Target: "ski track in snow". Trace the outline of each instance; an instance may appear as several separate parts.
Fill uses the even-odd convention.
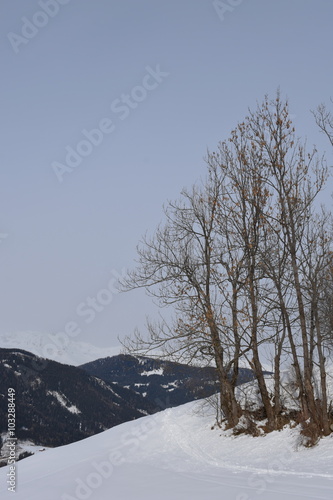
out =
[[[231,464],[224,460],[217,460],[213,455],[209,453],[200,446],[200,442],[196,443],[196,436],[188,433],[185,427],[172,419],[172,413],[169,412],[169,415],[164,418],[168,421],[165,427],[165,433],[169,432],[169,439],[175,442],[182,452],[190,458],[192,463],[197,462],[198,464],[207,465],[222,469],[227,469],[235,473],[242,472],[248,472],[260,475],[265,474],[279,476],[283,475],[301,477],[311,478],[315,477],[333,480],[333,473],[304,472],[300,471],[294,471],[280,468],[278,469],[258,467],[254,467],[247,465],[241,465]],[[282,466],[282,460],[278,459],[277,464]],[[164,413],[167,415],[168,411]]]
[[[301,499],[322,500],[331,500],[333,495],[333,438],[324,439],[315,449],[295,451],[296,429],[283,431],[259,438],[244,436],[232,437],[218,429],[210,430],[215,418],[200,409],[200,403],[196,402],[123,424],[100,434],[73,444],[54,449],[24,460],[17,464],[18,475],[16,500],[172,500],[297,500]],[[109,477],[98,475],[102,463],[110,462],[110,453],[118,452],[121,461],[111,467]],[[0,484],[1,498],[12,498],[12,493],[7,491],[5,486],[7,467],[0,470]],[[94,477],[100,478],[97,487],[88,487]]]
[[[234,472],[240,472],[244,471],[259,474],[282,475],[299,476],[311,478],[314,477],[321,477],[331,479],[333,480],[333,474],[310,472],[301,472],[285,470],[278,470],[270,468],[262,468],[229,464],[226,462],[219,462],[214,457],[194,443],[195,437],[191,436],[191,441],[189,438],[184,427],[176,423],[174,423],[169,425],[169,430],[175,441],[181,450],[190,458],[200,463],[207,464],[215,467],[232,470]]]

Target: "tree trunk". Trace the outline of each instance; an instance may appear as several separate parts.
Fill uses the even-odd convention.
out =
[[[252,360],[254,370],[262,400],[268,422],[268,426],[272,431],[275,427],[275,422],[273,409],[270,400],[259,356],[258,345],[258,334],[257,330],[258,326],[258,314],[257,299],[255,285],[255,270],[254,263],[252,260],[249,270],[249,282],[250,298],[252,318],[251,337],[251,343],[253,359]]]
[[[318,309],[316,306],[315,315],[316,324],[317,342],[317,347],[319,362],[320,376],[321,398],[321,416],[323,431],[324,435],[330,435],[330,425],[328,413],[328,409],[327,386],[326,381],[325,358],[323,353],[322,342],[322,338],[319,317],[318,313]]]
[[[306,402],[311,418],[314,423],[318,424],[316,405],[314,395],[314,389],[312,383],[312,377],[311,362],[308,343],[309,339],[307,334],[307,330],[305,312],[302,293],[299,278],[297,265],[295,255],[295,248],[293,244],[292,260],[292,264],[295,288],[298,306],[302,342],[304,381],[304,389]]]
[[[224,365],[223,354],[219,336],[219,333],[213,318],[213,313],[209,305],[207,308],[206,316],[210,331],[216,366],[218,374],[220,386],[221,402],[221,409],[230,427],[234,427],[238,424],[241,413],[240,407],[236,399],[235,394],[234,387],[229,377]]]

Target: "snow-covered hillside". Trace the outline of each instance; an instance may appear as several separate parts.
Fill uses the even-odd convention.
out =
[[[16,348],[25,350],[38,356],[53,360],[61,363],[76,366],[104,357],[118,355],[121,347],[100,348],[87,343],[74,340],[65,334],[48,334],[36,332],[19,332],[17,333],[10,333],[0,334],[0,347],[5,348]]]
[[[235,437],[217,428],[211,429],[215,417],[208,407],[204,408],[201,400],[117,426],[100,434],[67,446],[49,450],[17,463],[17,500],[71,500],[78,499],[115,500],[222,500],[289,500],[312,499],[331,500],[333,493],[333,436],[326,437],[313,449],[300,448],[298,440],[299,430],[286,428],[279,432],[274,432],[263,437],[255,438],[245,435]],[[1,498],[12,498],[12,492],[6,491],[7,467],[0,470]]]

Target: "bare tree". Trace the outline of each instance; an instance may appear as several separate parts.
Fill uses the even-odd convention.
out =
[[[320,434],[321,430],[322,420],[318,415],[315,393],[313,385],[313,354],[315,346],[319,349],[318,353],[321,358],[319,330],[307,322],[308,311],[312,308],[317,311],[314,286],[316,286],[314,279],[318,270],[308,257],[310,249],[308,235],[316,223],[314,212],[314,201],[325,185],[327,178],[327,169],[324,162],[319,158],[315,149],[308,153],[305,146],[295,136],[295,132],[290,121],[287,102],[281,102],[279,94],[274,102],[265,101],[249,118],[249,137],[254,144],[253,148],[259,150],[262,162],[267,168],[263,172],[264,182],[274,201],[273,210],[265,211],[264,219],[279,238],[287,254],[291,272],[291,285],[296,298],[298,321],[302,352],[303,367],[302,394],[304,418],[309,418]],[[307,304],[304,283],[312,287],[311,302]],[[327,419],[327,401],[324,395],[325,390],[322,394],[325,400],[321,402],[324,408],[322,415]],[[325,255],[329,251],[326,247]]]
[[[236,425],[241,414],[234,392],[236,381],[235,377],[229,377],[229,372],[239,355],[237,340],[230,342],[230,334],[226,322],[228,311],[225,295],[218,292],[228,279],[219,257],[225,243],[220,237],[217,213],[218,203],[222,196],[222,179],[210,176],[203,187],[194,187],[191,192],[183,191],[181,201],[169,204],[165,212],[167,221],[165,225],[159,228],[152,239],[145,238],[138,250],[139,256],[139,267],[129,274],[122,286],[126,289],[143,287],[153,296],[158,299],[162,306],[173,305],[176,313],[175,322],[166,335],[166,328],[161,329],[150,326],[148,339],[137,336],[135,345],[130,341],[130,348],[146,349],[166,348],[168,354],[186,353],[187,358],[205,357],[214,360],[220,383],[221,409],[230,426]]]
[[[322,104],[318,106],[317,110],[313,112],[316,122],[322,132],[326,135],[330,142],[333,147],[333,116],[332,112],[327,110],[326,105]],[[333,103],[333,101],[331,98],[331,102]]]
[[[313,221],[313,224],[307,228],[305,241],[306,247],[303,272],[305,279],[303,284],[305,297],[308,301],[308,318],[310,334],[311,358],[312,370],[315,370],[319,375],[319,382],[316,394],[318,421],[325,435],[330,434],[330,427],[329,416],[327,411],[328,403],[326,376],[326,359],[325,338],[326,320],[329,326],[329,317],[321,317],[322,313],[321,304],[325,303],[327,296],[327,279],[330,276],[332,264],[332,233],[330,229],[332,221],[331,215],[323,210]]]
[[[315,149],[308,152],[305,144],[297,138],[289,114],[288,104],[278,94],[273,101],[267,98],[233,130],[228,141],[221,142],[216,151],[207,155],[208,174],[203,183],[183,192],[180,201],[169,203],[165,210],[166,221],[151,238],[145,237],[138,248],[138,266],[123,283],[124,290],[143,287],[163,306],[172,306],[175,312],[174,321],[170,323],[149,324],[147,338],[138,333],[124,342],[131,350],[148,352],[155,349],[188,361],[214,361],[220,382],[221,411],[230,426],[236,426],[243,411],[234,395],[240,362],[248,360],[257,380],[268,428],[278,428],[283,408],[281,397],[281,365],[292,361],[299,393],[300,411],[304,421],[310,420],[318,435],[329,433],[325,363],[325,343],[328,335],[323,326],[323,310],[328,308],[328,282],[323,276],[332,276],[332,238],[327,236],[330,216],[318,216],[314,202],[327,181],[327,168]],[[264,375],[262,355],[264,346],[271,350],[274,360],[274,390],[269,389]],[[320,392],[315,389],[314,366],[318,366],[320,377]],[[332,124],[330,115],[322,114],[327,131]]]

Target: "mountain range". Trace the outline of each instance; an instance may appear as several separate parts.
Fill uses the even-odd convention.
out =
[[[55,447],[83,439],[125,422],[197,399],[210,396],[218,391],[218,386],[216,370],[212,367],[195,367],[169,361],[140,356],[120,354],[108,356],[110,350],[98,348],[85,344],[85,352],[82,348],[82,343],[71,341],[57,350],[53,350],[53,357],[63,359],[63,363],[36,354],[45,348],[45,340],[34,334],[25,334],[11,339],[0,336],[0,377],[2,382],[0,390],[0,435],[5,438],[7,429],[7,389],[14,388],[16,395],[16,436],[20,443],[29,442],[40,446]],[[239,383],[250,381],[253,377],[252,371],[244,368],[240,370]],[[75,366],[65,363],[69,360],[85,361],[102,352],[104,357]],[[19,348],[23,345],[30,346],[36,353]],[[11,343],[11,349],[2,345]],[[16,342],[19,346],[13,347]]]
[[[116,384],[106,382],[87,373],[82,369],[37,357],[31,353],[17,349],[0,349],[0,378],[2,382],[0,392],[0,433],[5,435],[7,428],[7,390],[12,387],[15,391],[16,415],[16,438],[21,441],[29,440],[37,444],[51,447],[67,444],[95,434],[126,421],[132,420],[145,415],[154,413],[155,407],[146,399],[129,389]]]
[[[120,354],[116,356],[99,359],[79,366],[91,375],[98,377],[109,383],[115,383],[132,390],[139,394],[161,409],[177,406],[198,399],[208,397],[217,392],[219,388],[216,368],[210,366],[206,367],[198,367],[149,357]],[[244,368],[239,369],[238,385],[253,379],[253,374],[251,370]]]

